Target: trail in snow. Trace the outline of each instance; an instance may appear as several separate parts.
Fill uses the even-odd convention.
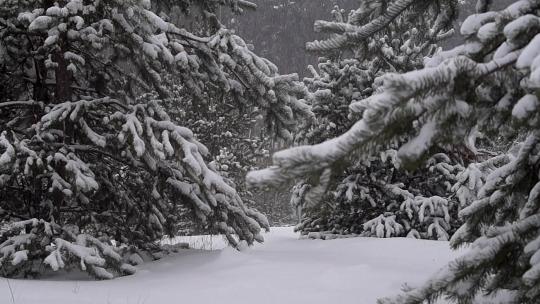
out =
[[[71,281],[62,276],[45,280],[10,280],[16,304],[133,304],[190,303],[207,304],[216,303],[253,304],[280,303],[303,304],[375,303],[376,298],[397,293],[405,282],[414,287],[460,253],[450,251],[447,242],[394,238],[390,239],[362,238],[339,239],[326,241],[318,240],[299,240],[290,227],[275,228],[265,236],[266,242],[242,252],[228,248],[213,251],[203,250],[186,250],[158,261],[142,265],[135,275],[107,281]],[[0,284],[0,303],[11,303],[11,296],[6,281]]]

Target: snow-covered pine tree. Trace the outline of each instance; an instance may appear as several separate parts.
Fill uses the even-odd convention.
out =
[[[175,86],[172,97],[164,101],[163,105],[173,121],[192,130],[196,138],[207,147],[213,160],[208,165],[221,175],[227,183],[234,187],[246,205],[257,208],[263,206],[266,202],[254,200],[252,193],[245,188],[245,176],[248,171],[256,168],[269,159],[269,150],[270,137],[265,133],[266,129],[262,123],[260,114],[256,107],[240,100],[233,95],[211,94],[200,102],[196,102],[191,98],[186,98],[181,86]],[[217,231],[207,230],[196,223],[182,221],[178,223],[184,234],[189,231],[200,233],[213,233]],[[269,214],[265,212],[264,214],[270,219]]]
[[[462,166],[452,164],[446,154],[441,153],[430,159],[426,167],[410,172],[398,168],[391,162],[382,160],[378,157],[371,158],[366,162],[360,162],[345,169],[345,179],[340,180],[336,187],[328,189],[323,201],[305,209],[306,214],[296,229],[312,238],[332,238],[355,234],[378,237],[395,237],[404,236],[416,238],[447,240],[460,225],[457,215],[459,205],[457,199],[451,194],[452,183],[456,181]]]
[[[456,174],[464,168],[441,152],[424,167],[410,172],[397,169],[394,159],[395,150],[389,150],[368,159],[348,157],[345,162],[333,170],[331,180],[324,195],[316,194],[316,200],[310,200],[314,195],[309,195],[310,181],[302,181],[295,186],[291,201],[296,210],[303,213],[303,217],[296,229],[312,237],[334,238],[338,234],[361,234],[380,237],[405,236],[447,240],[459,225],[457,218],[457,200],[451,198],[451,186],[457,181]],[[328,50],[317,42],[308,44],[309,49],[323,54],[317,69],[308,67],[313,76],[303,79],[310,91],[308,100],[317,119],[311,127],[297,136],[297,142],[313,145],[333,138],[347,131],[359,117],[349,112],[349,103],[371,96],[373,80],[387,72],[406,72],[422,67],[424,56],[433,54],[437,49],[436,42],[450,35],[452,30],[441,29],[439,33],[424,34],[436,20],[417,18],[416,27],[410,27],[410,16],[400,16],[388,29],[377,33],[360,43],[348,45],[346,49]],[[359,26],[369,16],[375,19],[381,12],[380,2],[366,1],[348,14],[336,6],[332,12],[334,23],[317,22],[316,27],[326,24],[345,26]]]
[[[196,220],[217,230],[234,246],[242,242],[262,241],[261,228],[269,228],[266,218],[255,210],[245,207],[236,191],[205,162],[208,152],[188,128],[173,123],[160,104],[169,97],[172,85],[183,86],[184,98],[199,102],[212,94],[231,94],[258,107],[273,133],[288,139],[300,115],[309,115],[309,109],[298,97],[305,89],[295,75],[278,75],[276,66],[252,53],[240,37],[220,26],[213,12],[221,4],[229,4],[236,10],[252,5],[244,0],[214,1],[193,1],[105,0],[25,1],[3,0],[0,4],[0,182],[1,200],[0,269],[5,276],[38,274],[48,266],[55,270],[70,267],[80,267],[98,278],[111,278],[116,275],[132,273],[134,269],[123,260],[116,245],[125,244],[136,249],[152,249],[164,234],[173,234],[180,206],[189,206]],[[187,15],[211,22],[214,26],[199,34],[172,22],[168,14],[173,8]]]
[[[376,79],[376,93],[368,98],[351,104],[351,110],[362,114],[362,119],[347,132],[336,138],[318,145],[298,147],[277,153],[273,156],[275,166],[249,175],[251,184],[276,185],[291,178],[304,176],[313,172],[324,172],[335,163],[353,152],[366,157],[398,139],[406,138],[405,143],[400,145],[397,155],[404,166],[414,166],[431,154],[436,146],[465,143],[478,129],[488,136],[495,134],[513,137],[521,133],[528,134],[508,162],[490,173],[471,204],[459,213],[466,223],[452,236],[451,245],[457,247],[472,242],[470,249],[465,254],[449,264],[424,284],[393,298],[383,299],[379,303],[419,303],[445,296],[459,303],[473,303],[480,294],[500,295],[505,292],[505,303],[538,303],[540,299],[540,234],[540,186],[538,161],[540,157],[539,97],[540,27],[540,1],[532,0],[514,1],[502,10],[490,10],[493,1],[480,0],[477,4],[477,14],[470,15],[461,26],[461,33],[467,41],[453,49],[439,53],[427,60],[425,69],[402,74],[390,73]],[[397,0],[389,3],[382,18],[360,27],[342,29],[344,34],[325,43],[330,46],[341,47],[351,41],[361,40],[385,28],[390,20],[403,13],[417,1]],[[451,1],[432,1],[421,1],[425,7]]]

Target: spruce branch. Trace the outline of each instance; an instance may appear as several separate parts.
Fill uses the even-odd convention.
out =
[[[337,35],[325,40],[318,40],[306,43],[306,49],[309,51],[314,51],[318,52],[341,48],[345,46],[349,43],[355,43],[367,38],[382,30],[403,12],[415,2],[415,0],[395,0],[382,15],[371,21],[367,24],[362,26],[346,25],[340,25],[323,21],[317,21],[315,27],[316,31],[329,31],[334,32],[338,29],[345,32],[344,34]]]

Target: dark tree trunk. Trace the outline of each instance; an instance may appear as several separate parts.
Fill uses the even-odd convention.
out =
[[[56,84],[55,91],[55,100],[58,102],[68,101],[71,100],[72,92],[71,86],[72,84],[72,76],[71,71],[68,70],[68,63],[64,57],[64,54],[67,49],[67,38],[63,33],[60,38],[60,50],[54,54],[54,60],[57,64],[55,71]]]
[[[72,100],[72,74],[68,67],[68,63],[63,54],[68,50],[66,33],[60,35],[59,49],[53,55],[53,60],[57,65],[55,69],[55,97],[54,99],[55,103],[59,103]],[[60,193],[53,194],[54,207],[52,216],[56,222],[61,222],[61,213],[60,209],[64,206],[64,196]],[[70,144],[74,142],[74,129],[72,124],[64,122],[64,144]]]

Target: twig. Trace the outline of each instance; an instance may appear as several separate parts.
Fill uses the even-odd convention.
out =
[[[43,107],[43,103],[30,100],[31,101],[12,101],[2,102],[0,103],[0,107],[7,107],[34,106]]]
[[[57,147],[64,147],[83,152],[92,152],[104,155],[109,157],[112,159],[116,160],[116,161],[130,166],[142,168],[145,168],[143,164],[141,162],[135,161],[132,163],[127,162],[123,159],[116,156],[110,153],[96,148],[92,146],[86,145],[81,145],[75,144],[71,145],[60,143],[48,143],[52,146]]]
[[[4,272],[4,277],[8,286],[10,292],[12,303],[15,303],[15,299],[13,290],[9,280],[7,277],[7,275],[4,269],[3,274]]]
[[[92,88],[84,88],[80,86],[74,85],[69,86],[73,89],[83,91],[89,92],[96,93],[96,90]],[[35,79],[28,77],[24,77],[23,79],[33,84],[36,84],[40,82],[40,80],[39,79]],[[45,80],[44,85],[51,86],[55,86],[57,85],[55,81],[46,81]]]

